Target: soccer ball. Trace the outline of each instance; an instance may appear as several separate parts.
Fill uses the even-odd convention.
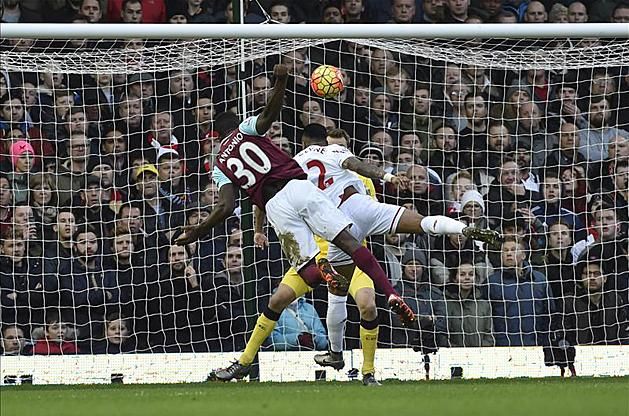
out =
[[[310,80],[310,84],[313,91],[317,96],[325,98],[333,98],[343,91],[344,87],[343,79],[341,71],[336,67],[329,65],[321,65],[312,72]]]

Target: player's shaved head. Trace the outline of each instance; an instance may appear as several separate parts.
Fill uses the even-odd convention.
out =
[[[327,131],[323,125],[317,124],[310,124],[304,127],[302,137],[302,144],[304,148],[313,145],[327,145]]]

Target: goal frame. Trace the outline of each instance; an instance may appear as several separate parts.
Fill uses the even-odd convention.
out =
[[[553,24],[411,24],[407,25],[383,24],[330,25],[324,24],[289,25],[275,24],[197,25],[149,24],[100,24],[2,23],[0,27],[0,39],[128,39],[132,38],[153,39],[337,39],[442,39],[505,38],[516,39],[535,38],[539,39],[562,38],[606,38],[629,39],[629,23]],[[0,357],[0,385],[11,384],[11,377],[22,378],[25,374],[36,384],[107,383],[119,374],[140,383],[202,381],[209,366],[224,363],[233,357],[233,353],[186,354],[186,361],[196,360],[196,369],[203,368],[203,374],[191,374],[180,364],[181,354],[149,354],[122,356]],[[544,377],[558,375],[557,369],[544,368],[541,347],[487,347],[483,348],[449,349],[431,364],[436,378],[449,378],[451,368],[460,367],[465,369],[465,377]],[[590,346],[579,348],[579,375],[600,376],[629,375],[629,363],[621,358],[629,352],[629,346],[615,347]],[[261,352],[261,360],[263,381],[276,381],[314,380],[316,375],[312,368],[300,369],[291,380],[271,369],[276,362],[311,362],[311,353]],[[401,349],[379,351],[378,359],[391,364],[382,369],[384,374],[398,374],[411,363],[418,369],[422,355]],[[357,366],[361,356],[356,352],[346,351],[353,366]],[[345,380],[344,374],[328,372],[327,380]],[[403,379],[424,379],[424,374],[418,372]],[[497,370],[506,369],[506,373]]]
[[[373,38],[418,39],[443,38],[447,39],[494,38],[500,37],[517,39],[530,38],[584,38],[591,37],[614,38],[629,38],[629,23],[570,23],[562,24],[554,23],[513,25],[513,24],[417,24],[402,25],[394,24],[363,24],[341,25],[317,24],[293,25],[267,24],[209,25],[138,24],[74,24],[70,25],[47,23],[5,23],[0,25],[0,38],[65,39],[137,38],[148,39],[199,39],[203,38],[256,39],[294,39],[298,38],[325,39],[343,38],[348,39]]]

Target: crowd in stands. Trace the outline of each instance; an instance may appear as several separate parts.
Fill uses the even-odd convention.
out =
[[[236,65],[157,72],[80,74],[60,72],[15,72],[0,68],[0,272],[1,352],[9,355],[146,352],[237,351],[244,347],[249,323],[265,304],[287,267],[276,235],[267,227],[271,246],[263,250],[247,246],[243,204],[207,237],[184,248],[173,243],[185,225],[195,225],[207,218],[219,195],[210,175],[221,138],[212,126],[218,112],[241,110],[240,80],[244,80],[248,114],[257,114],[267,102],[273,65],[281,61],[290,67],[290,77],[282,116],[267,133],[280,149],[292,155],[300,151],[302,136],[324,136],[330,128],[344,128],[353,140],[346,144],[359,158],[410,179],[410,190],[398,190],[376,180],[377,198],[428,215],[446,214],[472,225],[499,230],[506,238],[497,251],[460,236],[392,235],[372,237],[368,244],[414,312],[434,318],[433,342],[442,347],[479,346],[542,346],[560,338],[572,344],[629,344],[629,67],[607,67],[603,53],[599,66],[572,70],[506,70],[472,62],[456,64],[345,41],[335,41],[247,62],[244,72]],[[313,2],[259,0],[248,5],[244,21],[254,24],[270,19],[282,23],[460,23],[629,22],[629,4],[621,1],[427,0],[348,0]],[[145,23],[235,23],[230,1],[99,0],[2,0],[3,22]],[[283,313],[266,348],[271,350],[326,349],[326,288],[320,287],[305,299],[298,300]],[[320,100],[309,91],[309,73],[323,62],[342,68],[346,88],[336,99]],[[386,310],[380,298],[381,345],[408,347],[417,337]],[[63,51],[150,49],[153,44],[138,38],[115,42],[70,41],[54,46]],[[0,51],[26,52],[51,45],[40,41],[3,39]],[[346,348],[358,348],[358,310],[350,304]],[[574,47],[605,46],[607,39],[572,40]]]

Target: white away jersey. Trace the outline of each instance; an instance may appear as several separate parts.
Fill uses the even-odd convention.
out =
[[[351,171],[347,170],[342,167],[343,162],[350,157],[355,156],[346,148],[335,144],[326,146],[310,146],[297,154],[294,158],[308,175],[308,179],[323,191],[332,201],[337,206],[339,206],[344,190],[348,187],[353,185],[360,194],[367,194],[363,183],[359,177]]]

